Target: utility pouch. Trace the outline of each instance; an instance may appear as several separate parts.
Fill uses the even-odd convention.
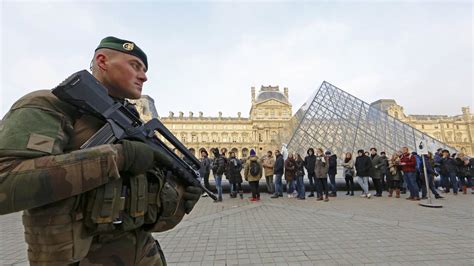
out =
[[[185,214],[184,211],[184,203],[183,198],[184,190],[184,186],[179,185],[177,178],[170,175],[163,179],[164,183],[158,195],[160,204],[155,206],[160,206],[159,210],[157,214],[157,219],[151,224],[147,224],[145,228],[146,230],[154,232],[161,232],[166,231],[173,228],[181,221]],[[150,213],[150,207],[149,210]]]
[[[130,181],[127,189],[127,193],[125,204],[125,209],[121,218],[123,222],[119,225],[119,229],[123,231],[130,231],[143,226],[145,218],[144,217],[147,211],[148,195],[148,187],[147,178],[144,174],[130,177],[129,180]]]
[[[86,204],[85,219],[84,223],[89,230],[90,234],[93,235],[104,233],[109,233],[116,230],[116,225],[122,223],[121,211],[124,209],[125,197],[126,190],[123,189],[122,184],[122,179],[117,179],[86,193]]]
[[[163,172],[159,169],[155,168],[146,172],[148,184],[148,203],[147,201],[148,206],[147,211],[145,215],[145,224],[155,224],[160,214],[161,204],[160,193],[164,183],[165,178]]]

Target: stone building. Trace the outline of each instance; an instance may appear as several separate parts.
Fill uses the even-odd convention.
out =
[[[381,99],[371,104],[371,106],[375,107],[421,131],[440,141],[445,143],[470,156],[474,156],[474,114],[471,113],[469,107],[462,107],[462,114],[454,116],[440,115],[409,115],[405,114],[403,107],[397,104],[395,100],[391,99]]]
[[[292,128],[292,106],[289,100],[288,89],[284,87],[282,92],[278,86],[262,86],[257,93],[255,87],[251,87],[251,106],[248,117],[242,117],[240,112],[234,117],[223,117],[220,111],[216,117],[206,116],[200,111],[197,115],[191,112],[186,115],[182,112],[174,113],[169,111],[169,116],[159,118],[167,128],[199,157],[197,151],[204,149],[208,151],[212,148],[217,147],[235,151],[238,157],[248,157],[250,149],[255,149],[258,155],[262,155],[268,150],[274,150],[281,147],[281,143],[289,140],[288,129]],[[470,111],[470,107],[463,107],[461,115],[454,116],[440,115],[406,115],[402,106],[398,105],[394,99],[381,99],[371,104],[371,106],[379,109],[440,141],[445,143],[470,156],[474,156],[474,116]],[[138,110],[145,121],[158,116],[151,97],[144,95],[141,100],[135,101]]]
[[[160,117],[161,121],[172,133],[198,156],[198,151],[205,149],[209,152],[210,149],[215,147],[222,148],[236,152],[237,157],[248,157],[250,149],[255,149],[258,155],[262,155],[269,150],[274,150],[280,147],[281,143],[278,135],[287,125],[292,116],[292,106],[289,101],[288,88],[283,88],[283,92],[276,86],[261,86],[260,91],[256,92],[255,87],[251,87],[251,107],[249,113],[249,117],[243,117],[239,111],[236,117],[223,117],[220,111],[216,117],[206,116],[200,111],[197,115],[190,111],[186,116],[182,111],[177,114],[170,112],[167,117]],[[151,98],[147,96],[143,96],[141,100],[135,102],[140,113],[145,121],[157,116]]]

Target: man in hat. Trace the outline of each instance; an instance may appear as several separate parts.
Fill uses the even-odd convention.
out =
[[[81,145],[106,123],[89,114],[82,114],[72,106],[58,99],[47,89],[27,94],[15,103],[3,119],[0,131],[0,206],[0,215],[23,210],[23,222],[30,264],[55,265],[159,265],[166,264],[161,248],[150,232],[161,232],[172,228],[189,212],[200,197],[201,188],[180,186],[177,178],[165,179],[160,169],[156,168],[159,158],[149,146],[138,141],[124,140],[114,144],[107,144],[80,150]],[[133,42],[113,37],[107,37],[102,40],[95,51],[91,64],[92,75],[108,90],[108,94],[138,115],[137,111],[125,99],[140,99],[148,68],[147,55]]]

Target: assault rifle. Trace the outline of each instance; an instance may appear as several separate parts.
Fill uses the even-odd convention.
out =
[[[172,173],[183,181],[186,185],[190,185],[199,187],[209,195],[212,199],[217,200],[216,195],[202,185],[200,181],[200,175],[198,171],[200,167],[200,161],[193,155],[189,151],[159,120],[155,118],[145,123],[123,104],[115,100],[108,95],[107,89],[86,70],[82,70],[73,74],[51,91],[52,93],[60,99],[78,108],[81,112],[89,114],[106,121],[106,124],[100,129],[87,141],[81,147],[80,149],[105,144],[112,144],[124,139],[129,139],[142,141],[152,147],[159,155],[160,160],[156,162],[158,166]],[[184,156],[185,160],[181,159],[175,152],[156,136],[157,132]]]

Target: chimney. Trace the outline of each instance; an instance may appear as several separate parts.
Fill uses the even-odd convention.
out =
[[[179,117],[182,118],[184,114],[182,114],[184,113],[180,111],[179,113]]]
[[[241,119],[241,112],[239,112],[237,114],[239,119],[240,117]]]
[[[193,112],[189,112],[189,117],[192,118],[193,116]]]
[[[252,86],[251,89],[251,102],[254,103],[255,101],[255,87]]]
[[[284,94],[288,100],[289,97],[288,94],[288,88],[286,87],[284,87]]]
[[[218,112],[218,117],[221,118],[222,118],[222,112]]]
[[[173,118],[174,116],[174,114],[171,110],[169,113],[169,118]]]
[[[203,112],[199,112],[199,118],[202,118],[203,116]]]
[[[464,107],[462,107],[462,114],[467,115],[471,114],[470,113],[470,107],[468,106]]]

